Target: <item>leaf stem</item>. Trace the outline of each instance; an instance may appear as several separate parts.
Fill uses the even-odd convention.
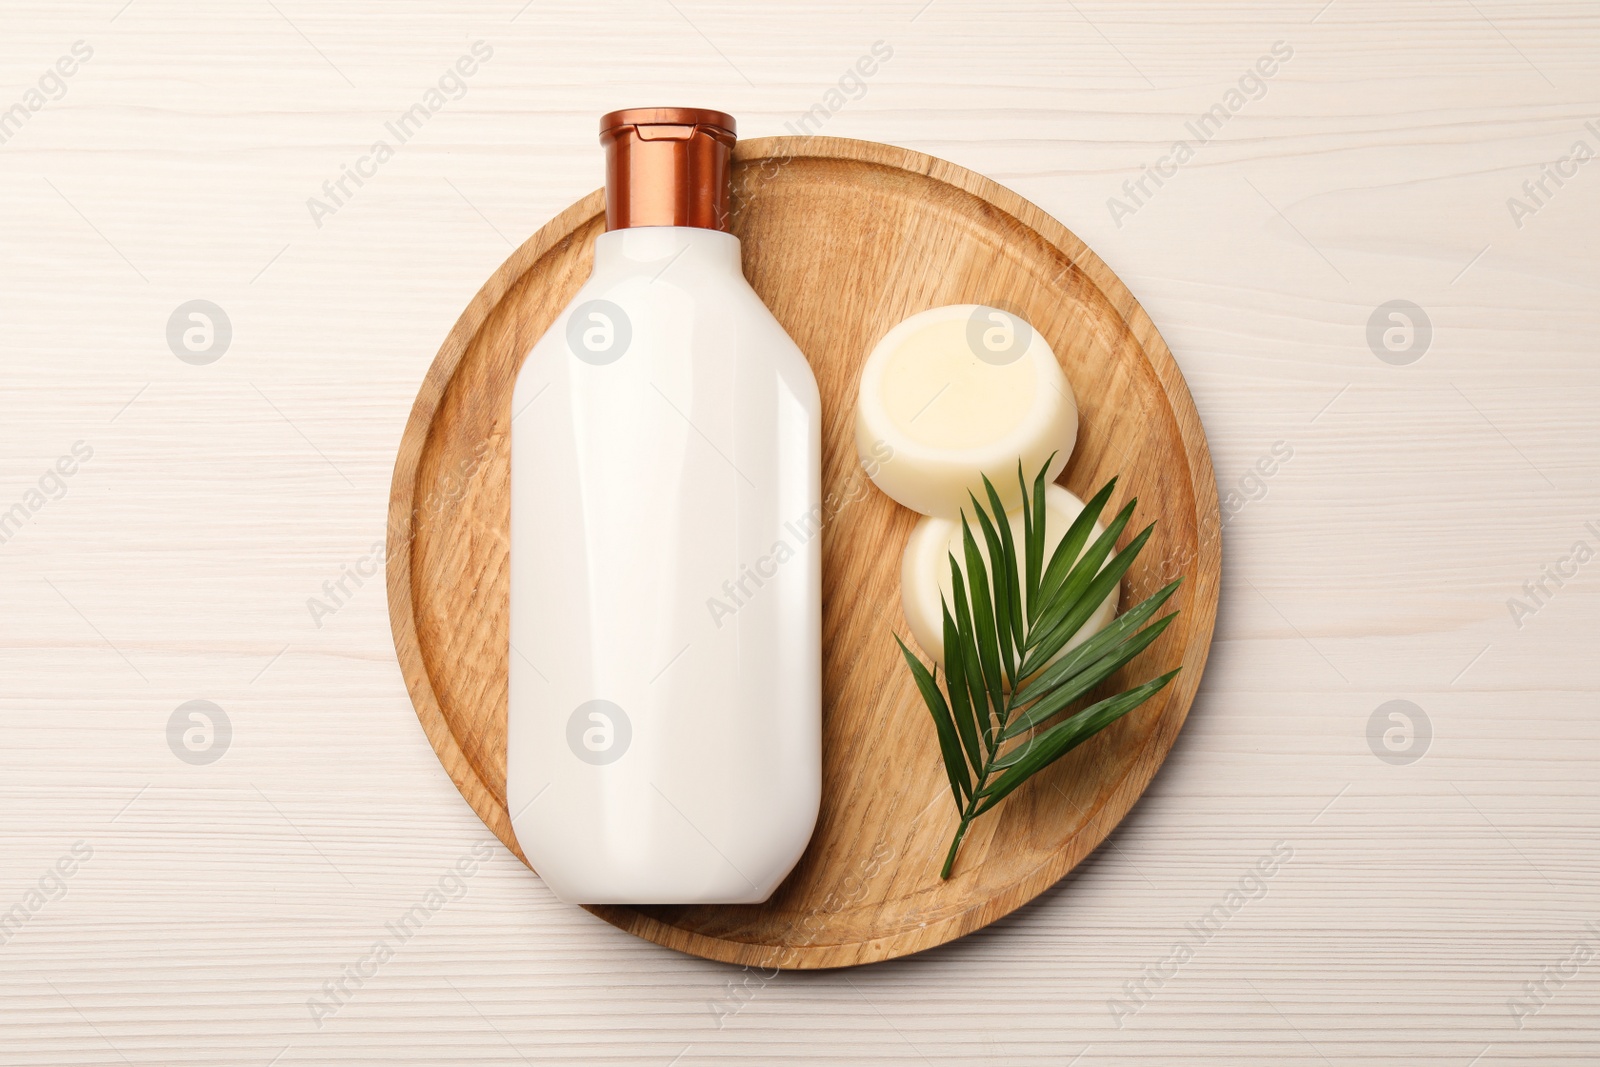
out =
[[[982,791],[987,786],[992,767],[999,754],[1000,743],[999,739],[1013,712],[1013,697],[1008,698],[1003,722],[993,733],[996,742],[989,750],[982,767],[976,775],[969,800],[961,812],[961,819],[941,871],[941,879],[946,881],[950,878],[955,858],[966,833],[977,812]]]
[[[954,861],[963,839],[971,822],[971,815],[964,815],[954,836],[940,875],[942,881],[950,878]]]

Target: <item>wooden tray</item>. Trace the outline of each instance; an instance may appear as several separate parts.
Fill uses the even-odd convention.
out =
[[[779,137],[740,142],[734,155],[735,233],[742,238],[745,274],[815,368],[823,403],[823,492],[847,503],[826,528],[823,541],[824,783],[820,818],[810,848],[772,900],[761,906],[594,907],[592,913],[640,937],[705,958],[763,967],[822,968],[869,963],[925,949],[975,931],[1037,896],[1091,852],[1137,800],[1175,739],[1199,683],[1214,625],[1220,561],[1218,502],[1208,448],[1189,391],[1161,336],[1125,286],[1078,238],[1038,208],[986,178],[926,155],[868,141]],[[1083,498],[1119,472],[1118,501],[1140,497],[1135,524],[1159,519],[1155,534],[1123,587],[1125,608],[1181,571],[1180,618],[1116,680],[1148,677],[1181,663],[1185,670],[1156,698],[1050,768],[972,826],[950,882],[937,877],[956,819],[933,728],[890,634],[909,635],[899,608],[899,556],[916,517],[875,491],[856,464],[852,412],[860,367],[875,342],[898,321],[931,306],[967,302],[1004,306],[1023,315],[1051,343],[1078,395],[1082,428],[1062,483]],[[603,230],[603,193],[598,190],[567,209],[521,246],[482,287],[448,335],[420,390],[398,451],[389,514],[387,585],[397,654],[420,721],[446,770],[483,822],[519,857],[504,801],[508,602],[507,557],[510,396],[520,361],[589,275],[594,237]]]

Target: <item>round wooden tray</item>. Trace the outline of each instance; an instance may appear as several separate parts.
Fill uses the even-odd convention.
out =
[[[814,366],[823,402],[823,493],[840,506],[823,533],[824,782],[820,817],[808,852],[769,902],[759,906],[594,907],[592,913],[640,937],[706,958],[761,967],[822,968],[868,963],[925,949],[975,931],[1037,896],[1091,852],[1134,804],[1174,741],[1199,683],[1214,624],[1220,565],[1218,501],[1204,434],[1184,379],[1152,322],[1119,279],[1072,233],[1029,202],[977,174],[926,155],[866,141],[779,137],[740,142],[734,155],[734,232],[742,239],[745,274]],[[1156,532],[1123,586],[1126,607],[1182,572],[1179,619],[1114,681],[1127,685],[1182,663],[1184,671],[1157,697],[1048,769],[972,826],[949,882],[937,875],[957,819],[932,726],[891,634],[909,635],[899,608],[899,557],[916,516],[875,491],[857,466],[852,411],[861,365],[876,341],[897,322],[931,306],[968,302],[1006,307],[1023,315],[1052,345],[1077,393],[1081,414],[1078,444],[1060,482],[1083,498],[1120,473],[1111,511],[1133,494],[1141,501],[1130,531],[1155,518]],[[507,687],[509,423],[513,381],[524,356],[589,275],[594,237],[603,230],[603,193],[598,190],[564,211],[519,248],[480,289],[446,338],[420,390],[399,448],[389,510],[387,585],[398,658],[420,721],[446,770],[486,825],[519,856],[504,800]]]

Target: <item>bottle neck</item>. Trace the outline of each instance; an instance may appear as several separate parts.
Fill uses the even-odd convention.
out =
[[[660,276],[665,282],[677,270],[728,273],[743,277],[739,238],[728,232],[692,226],[642,226],[607,231],[596,236],[594,252],[594,276],[622,276],[643,273]]]

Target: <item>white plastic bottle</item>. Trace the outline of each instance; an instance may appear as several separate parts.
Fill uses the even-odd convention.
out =
[[[820,796],[820,401],[809,364],[742,275],[739,240],[726,230],[732,118],[698,109],[633,109],[602,118],[602,142],[607,146],[608,230],[596,239],[593,274],[530,352],[517,378],[511,413],[510,623],[507,800],[518,842],[534,868],[561,900],[575,903],[750,903],[765,901],[796,863],[813,832]]]

